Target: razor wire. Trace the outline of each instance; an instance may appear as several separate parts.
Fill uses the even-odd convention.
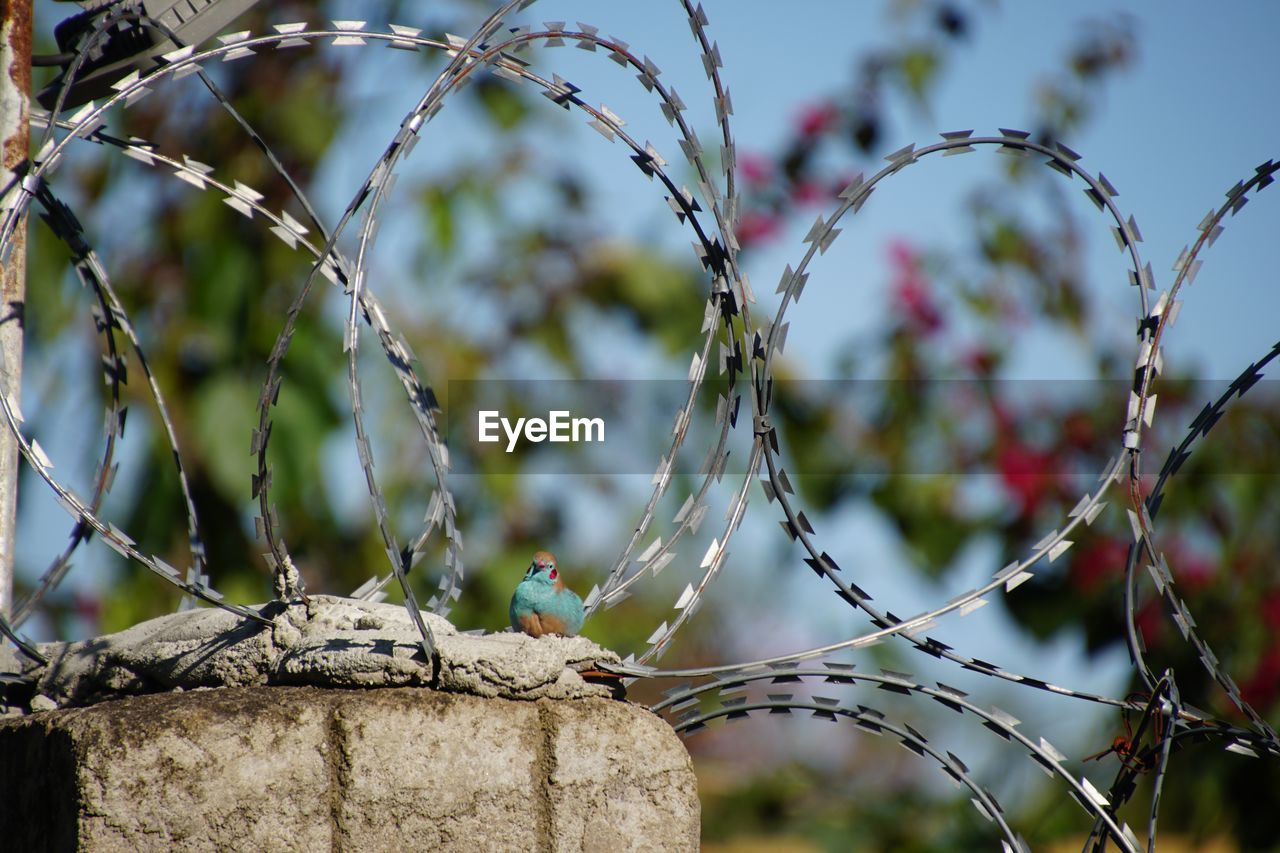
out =
[[[124,4],[106,12],[70,66],[53,111],[32,121],[44,131],[28,172],[5,195],[0,254],[8,255],[17,224],[35,204],[71,254],[73,269],[93,293],[97,330],[103,337],[108,398],[104,446],[89,499],[82,499],[51,475],[52,462],[36,440],[25,438],[17,402],[0,396],[0,407],[23,457],[73,518],[71,540],[9,620],[0,618],[0,631],[32,659],[43,657],[16,629],[70,569],[71,554],[94,531],[110,547],[195,597],[262,624],[270,621],[248,608],[227,602],[210,584],[195,508],[164,399],[131,323],[73,213],[54,193],[51,179],[69,145],[83,141],[108,146],[145,165],[160,168],[199,191],[222,193],[225,203],[310,258],[310,269],[290,305],[268,361],[250,447],[258,465],[250,486],[260,512],[256,522],[280,599],[305,598],[271,501],[271,412],[279,398],[284,360],[307,298],[318,278],[328,279],[349,299],[342,337],[356,449],[391,571],[356,590],[356,597],[376,597],[395,578],[430,661],[434,643],[408,579],[437,533],[446,543],[439,590],[426,604],[442,616],[463,593],[463,548],[436,396],[415,368],[413,352],[378,302],[369,264],[385,204],[398,172],[449,97],[482,72],[537,90],[559,107],[580,113],[607,143],[621,142],[644,176],[661,184],[672,212],[694,235],[693,248],[709,287],[685,393],[638,521],[603,581],[586,596],[587,617],[618,603],[679,559],[679,546],[696,536],[709,511],[709,493],[725,474],[730,436],[749,417],[752,441],[745,473],[729,498],[724,521],[664,620],[621,665],[600,665],[628,678],[698,679],[671,689],[652,710],[676,715],[675,729],[687,735],[715,720],[808,711],[818,718],[851,720],[862,731],[891,734],[973,792],[977,810],[997,824],[1007,849],[1027,849],[959,756],[937,750],[922,733],[871,708],[826,697],[771,693],[756,701],[737,695],[762,684],[817,679],[932,699],[1023,749],[1043,771],[1059,780],[1094,820],[1091,842],[1137,850],[1137,838],[1115,813],[1135,792],[1133,767],[1123,766],[1106,794],[1065,768],[1067,757],[1046,740],[1020,733],[1018,720],[999,708],[983,709],[955,687],[927,687],[905,672],[863,673],[828,659],[837,652],[870,647],[893,637],[958,668],[1071,699],[1142,713],[1136,737],[1153,730],[1160,747],[1147,823],[1148,846],[1154,843],[1160,793],[1175,739],[1216,739],[1239,754],[1280,756],[1280,738],[1249,704],[1198,633],[1187,605],[1173,592],[1173,573],[1155,541],[1155,518],[1173,477],[1233,401],[1244,396],[1280,351],[1279,343],[1205,407],[1165,463],[1149,496],[1140,493],[1142,437],[1153,425],[1163,334],[1177,320],[1180,288],[1192,283],[1225,221],[1274,180],[1275,162],[1263,163],[1199,224],[1197,240],[1175,261],[1173,285],[1153,298],[1156,278],[1141,256],[1138,224],[1121,212],[1112,182],[1079,166],[1080,155],[1061,143],[1035,141],[1028,132],[1004,128],[986,137],[969,130],[941,133],[942,141],[893,152],[880,172],[849,181],[834,212],[813,222],[801,260],[781,273],[777,314],[757,327],[750,315],[755,296],[738,263],[736,165],[731,96],[720,75],[723,64],[703,6],[681,1],[710,86],[720,140],[718,158],[724,189],[685,113],[687,106],[652,60],[586,23],[507,24],[505,19],[534,5],[534,0],[512,0],[490,15],[467,37],[426,38],[418,28],[393,24],[382,32],[360,21],[276,24],[271,33],[219,35],[217,47],[178,47],[147,75],[134,71],[111,86],[115,94],[63,118],[60,109],[91,47],[117,25],[166,28]],[[1069,180],[1080,178],[1085,194],[1108,222],[1141,305],[1134,381],[1118,450],[1061,523],[985,583],[906,619],[873,605],[873,596],[850,578],[871,574],[863,565],[845,572],[821,545],[785,471],[783,445],[772,419],[774,365],[787,343],[789,308],[800,300],[814,258],[825,253],[883,183],[924,158],[973,153],[980,148],[1040,161]],[[261,51],[318,45],[348,48],[382,45],[405,51],[440,50],[450,59],[408,113],[333,227],[328,229],[279,159],[206,74],[206,64],[246,60]],[[1104,512],[1107,492],[1126,477],[1132,539],[1125,575],[1126,640],[1137,673],[1151,694],[1143,703],[1056,685],[962,653],[926,634],[943,619],[968,617],[998,594],[1008,595],[1071,549],[1074,535]],[[787,536],[805,550],[804,564],[848,605],[866,616],[874,629],[832,643],[752,661],[664,671],[653,665],[702,605],[704,594],[728,566],[729,543],[741,525],[757,482]],[[185,576],[98,515],[115,472],[114,455],[126,418],[119,394],[128,374],[115,335],[125,336],[145,375],[176,465],[188,517],[191,563]],[[213,98],[247,134],[311,220],[317,236],[288,213],[268,210],[263,194],[237,181],[224,183],[211,165],[166,155],[145,140],[116,138],[103,130],[109,109],[128,109],[159,85],[197,74]],[[425,518],[403,546],[391,524],[367,431],[358,360],[361,323],[370,326],[410,405],[436,479]],[[657,102],[696,178],[696,193],[673,178],[657,146],[633,137],[613,109],[585,101],[582,88],[554,73],[547,77],[523,57],[532,45],[553,49],[571,43],[629,69]],[[1207,672],[1251,723],[1248,729],[1227,725],[1181,703],[1174,673],[1152,674],[1134,621],[1138,564],[1145,564],[1171,617]],[[645,542],[671,485],[707,376],[723,375],[728,387],[716,400],[712,439],[694,488],[671,519],[674,531]],[[349,258],[336,245],[352,227],[357,249]]]

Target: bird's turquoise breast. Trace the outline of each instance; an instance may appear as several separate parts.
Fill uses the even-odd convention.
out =
[[[584,611],[582,601],[578,595],[564,587],[557,589],[552,585],[534,580],[525,580],[518,585],[510,603],[509,615],[512,626],[515,630],[520,630],[520,617],[534,613],[539,615],[546,614],[554,617],[563,623],[568,633],[575,634],[580,630],[584,621]]]

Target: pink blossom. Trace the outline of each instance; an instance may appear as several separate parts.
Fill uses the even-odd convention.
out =
[[[1194,554],[1180,549],[1179,553],[1167,555],[1176,581],[1182,585],[1184,590],[1191,591],[1204,588],[1211,584],[1215,573],[1215,564],[1209,559],[1201,555]]]
[[[1263,596],[1259,609],[1261,618],[1264,624],[1273,631],[1280,630],[1280,590],[1272,590]]]
[[[773,165],[771,161],[762,155],[748,152],[739,155],[737,160],[739,173],[747,184],[758,187],[772,180],[773,172]]]
[[[1084,593],[1092,592],[1109,577],[1117,577],[1122,575],[1127,562],[1128,545],[1125,541],[1115,538],[1107,538],[1089,542],[1079,549],[1071,564],[1070,577],[1072,585]]]
[[[802,138],[811,140],[831,128],[839,117],[839,111],[835,104],[828,101],[804,106],[800,111],[797,120],[797,131]]]
[[[1163,630],[1162,601],[1159,597],[1147,600],[1137,611],[1134,618],[1135,626],[1147,647],[1155,646]]]
[[[1015,439],[1003,441],[997,452],[996,463],[998,472],[1006,491],[1018,501],[1021,516],[1032,516],[1045,498],[1055,491],[1058,479],[1058,460],[1052,452],[1035,450]]]
[[[742,214],[736,229],[736,235],[740,246],[745,247],[759,242],[777,233],[781,226],[781,221],[776,215],[757,211],[748,211]]]
[[[984,346],[975,346],[967,352],[964,358],[965,365],[977,376],[986,377],[993,373],[997,365],[997,356],[992,350]]]
[[[1250,677],[1240,687],[1241,696],[1251,705],[1265,709],[1275,701],[1280,690],[1280,645],[1272,645],[1263,655]]]
[[[826,197],[824,188],[815,182],[802,180],[797,182],[790,188],[790,196],[793,202],[799,204],[805,204],[823,201]]]
[[[924,275],[918,254],[905,241],[895,240],[889,244],[890,261],[894,269],[894,280],[892,286],[893,299],[899,309],[905,313],[911,325],[921,334],[930,335],[942,329],[945,320],[933,299],[930,284]]]
[[[1019,435],[1014,417],[996,400],[992,404],[995,433],[995,459],[997,470],[1006,492],[1018,501],[1020,513],[1023,517],[1033,515],[1045,498],[1056,492],[1060,482],[1060,460],[1055,452],[1036,449],[1025,443]]]

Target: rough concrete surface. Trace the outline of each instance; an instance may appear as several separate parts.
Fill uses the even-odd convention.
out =
[[[326,687],[420,686],[487,697],[527,699],[571,699],[610,695],[610,687],[585,682],[579,673],[593,668],[597,662],[617,662],[618,656],[585,638],[533,637],[511,633],[476,635],[459,633],[447,620],[429,613],[422,613],[435,638],[436,653],[432,662],[424,659],[417,632],[403,606],[313,595],[310,606],[262,606],[258,611],[275,614],[269,627],[218,609],[189,610],[153,619],[118,633],[81,642],[40,644],[39,649],[51,661],[47,667],[22,660],[22,679],[36,683],[36,692],[18,712],[81,706],[119,697],[179,689],[273,685],[310,685]]]
[[[0,836],[8,849],[101,851],[290,850],[378,851],[383,850],[543,851],[694,850],[698,846],[699,808],[690,758],[669,726],[643,708],[607,699],[515,701],[409,688],[335,690],[310,687],[236,687],[133,697],[82,708],[49,711],[0,720]]]
[[[682,744],[676,750],[668,745],[674,733],[668,724],[651,713],[637,714],[618,702],[584,714],[580,703],[544,703],[544,731],[554,739],[549,791],[552,804],[551,837],[554,851],[694,850],[699,844],[700,807],[690,759]],[[642,776],[635,771],[638,759],[645,765]]]

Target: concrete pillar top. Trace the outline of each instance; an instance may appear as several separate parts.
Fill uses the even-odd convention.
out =
[[[416,630],[403,606],[316,594],[309,604],[263,606],[259,612],[275,614],[269,627],[218,609],[194,609],[155,618],[114,634],[78,642],[40,644],[40,650],[50,661],[46,667],[18,657],[10,650],[0,650],[0,671],[17,672],[36,687],[33,696],[15,701],[22,691],[9,691],[9,705],[0,712],[18,713],[80,706],[140,694],[218,687],[305,685],[330,688],[385,687],[428,687],[442,692],[521,700],[607,698],[618,690],[617,680],[592,676],[600,662],[618,662],[618,656],[583,637],[533,637],[507,632],[492,634],[462,633],[443,617],[424,612],[422,616],[435,636],[436,658],[425,660]]]

